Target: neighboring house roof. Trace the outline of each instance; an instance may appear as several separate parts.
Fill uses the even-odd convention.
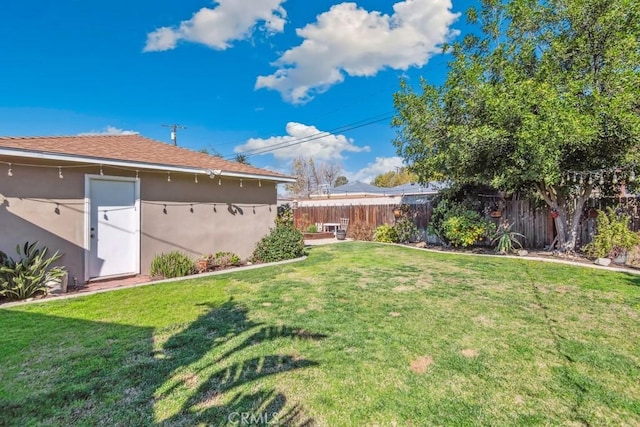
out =
[[[443,189],[447,188],[449,186],[443,182],[430,182],[425,185],[416,183],[408,183],[404,184],[394,187],[383,189],[385,194],[417,194],[436,193]]]
[[[311,196],[314,198],[330,198],[351,197],[362,196],[366,197],[375,196],[393,196],[434,194],[448,186],[445,182],[430,182],[425,185],[414,183],[409,183],[394,187],[389,188],[383,187],[379,187],[358,181],[332,188],[329,194]]]
[[[295,182],[294,178],[275,172],[232,161],[228,161],[221,158],[175,146],[138,135],[81,135],[75,136],[27,137],[0,137],[0,155],[38,158],[83,163],[127,166],[151,169],[160,169],[227,176],[260,178],[282,182]]]
[[[334,187],[331,191],[332,194],[339,193],[339,194],[346,193],[352,194],[357,193],[367,193],[380,194],[380,188],[360,181],[354,181],[340,186]]]

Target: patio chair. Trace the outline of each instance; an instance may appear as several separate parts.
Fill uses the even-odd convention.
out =
[[[349,222],[349,218],[340,218],[340,230],[344,230],[346,231],[348,227]]]
[[[324,230],[323,226],[325,225],[321,222],[316,222],[318,223],[315,223],[316,228],[318,232],[323,232]]]

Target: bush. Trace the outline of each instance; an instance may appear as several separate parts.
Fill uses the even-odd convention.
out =
[[[186,276],[195,273],[195,268],[194,263],[188,255],[178,251],[174,251],[167,253],[163,253],[156,256],[152,262],[150,273],[152,277],[159,278],[173,278]]]
[[[352,239],[362,241],[369,241],[373,240],[374,231],[372,226],[367,223],[363,222],[357,222],[350,226],[349,227],[349,235]]]
[[[46,256],[48,248],[44,247],[41,249],[37,248],[37,242],[32,243],[26,242],[22,248],[17,244],[16,251],[20,257],[20,260],[15,260],[0,250],[0,296],[12,299],[24,299],[29,298],[41,292],[46,294],[47,290],[47,284],[52,281],[61,279],[66,274],[66,270],[62,267],[57,267],[49,268],[52,263],[63,256],[56,251],[50,258]]]
[[[598,211],[597,222],[597,232],[592,241],[583,248],[588,255],[595,258],[602,257],[616,258],[618,256],[626,253],[632,249],[640,243],[640,236],[628,228],[629,217],[625,215],[617,215],[612,208],[608,208],[608,214],[602,211]]]
[[[277,215],[275,220],[276,226],[293,226],[294,222],[294,215],[291,206],[287,203],[277,207]]]
[[[304,238],[303,234],[292,226],[277,226],[271,230],[270,233],[258,242],[252,256],[253,262],[274,262],[301,257],[305,255],[304,246]]]
[[[469,210],[462,210],[453,214],[449,213],[446,219],[442,224],[444,235],[449,242],[455,246],[468,247],[478,242],[481,238],[486,237],[492,234],[495,227],[494,224],[486,220],[477,212]]]
[[[213,259],[213,263],[215,267],[219,268],[223,268],[240,265],[241,261],[240,257],[234,253],[230,252],[217,252]]]
[[[377,242],[390,243],[394,243],[398,242],[398,237],[396,229],[392,226],[388,224],[385,224],[378,226],[373,236],[373,240]]]
[[[317,233],[318,231],[318,229],[316,225],[314,224],[312,224],[307,227],[306,232],[311,233]]]
[[[396,233],[397,238],[397,242],[408,243],[414,241],[418,238],[419,232],[414,222],[409,218],[405,217],[398,220],[394,226]]]
[[[500,253],[509,253],[513,251],[514,247],[522,248],[522,246],[517,237],[524,238],[525,236],[519,233],[511,231],[513,224],[509,224],[508,221],[502,221],[492,239],[492,244],[496,244],[496,251]]]

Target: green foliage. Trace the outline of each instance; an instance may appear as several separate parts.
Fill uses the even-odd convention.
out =
[[[491,242],[492,244],[496,244],[496,251],[500,253],[509,253],[513,251],[515,247],[519,248],[523,247],[518,238],[524,238],[525,236],[519,233],[511,231],[513,224],[509,224],[508,221],[501,222],[496,231]]]
[[[398,242],[404,243],[408,243],[414,241],[418,238],[419,232],[415,224],[409,217],[404,217],[397,220],[394,226]]]
[[[303,234],[292,226],[278,226],[270,230],[269,234],[260,240],[257,244],[252,257],[253,262],[274,262],[301,257],[305,255],[304,244],[304,238]]]
[[[318,231],[318,229],[316,225],[315,224],[311,224],[307,227],[306,232],[311,233],[317,233]]]
[[[239,256],[232,252],[223,252],[221,251],[216,253],[213,261],[215,266],[219,268],[224,268],[232,266],[236,266],[240,264],[241,260]]]
[[[0,297],[5,297],[11,299],[24,299],[29,298],[39,293],[47,293],[47,283],[60,279],[66,274],[66,270],[62,267],[56,267],[50,268],[51,264],[63,256],[56,251],[52,256],[47,257],[48,248],[44,247],[40,249],[37,246],[38,242],[29,243],[27,241],[22,248],[17,244],[16,251],[20,258],[16,261],[0,250]]]
[[[396,229],[392,225],[388,224],[384,224],[379,226],[378,226],[374,234],[373,240],[377,242],[390,243],[398,243],[398,235]]]
[[[606,213],[602,211],[598,211],[597,224],[597,232],[592,241],[583,248],[586,253],[592,257],[607,257],[614,258],[627,252],[640,244],[640,236],[636,233],[630,230],[628,226],[630,218],[626,215],[616,214],[615,210],[609,207]]]
[[[383,187],[388,188],[397,186],[417,181],[417,175],[411,172],[406,168],[402,167],[399,171],[391,171],[377,175],[371,183],[371,184],[379,187]]]
[[[373,239],[374,231],[372,226],[365,222],[356,222],[349,226],[349,234],[352,239],[362,241],[372,241]]]
[[[194,263],[188,255],[178,251],[174,251],[167,253],[163,253],[155,257],[152,262],[150,271],[151,277],[162,278],[173,278],[186,276],[195,273],[195,268]]]
[[[488,236],[493,232],[495,227],[493,223],[484,219],[479,213],[469,210],[456,210],[450,212],[447,216],[442,225],[444,235],[449,242],[455,246],[469,247],[475,244],[481,239]]]
[[[334,184],[333,186],[336,187],[348,184],[349,182],[348,178],[346,176],[340,175],[342,176],[339,176],[335,179]]]
[[[277,215],[275,220],[276,226],[293,226],[294,222],[294,216],[293,211],[290,205],[287,203],[277,207]]]
[[[584,199],[597,183],[584,179],[582,183],[563,184],[561,178],[566,170],[581,172],[624,167],[638,162],[638,142],[640,138],[640,118],[637,93],[640,82],[640,10],[636,1],[618,0],[590,2],[568,0],[559,2],[515,1],[483,1],[481,10],[468,13],[471,24],[468,36],[448,47],[452,60],[446,82],[438,88],[423,80],[419,94],[404,81],[393,98],[397,113],[392,123],[398,130],[394,143],[398,152],[424,182],[441,175],[456,182],[487,184],[505,191],[537,192],[550,207],[557,207],[563,227],[559,239],[571,247],[578,222],[572,224],[573,230],[566,227],[566,205],[574,197],[578,202],[577,211],[581,210]]]

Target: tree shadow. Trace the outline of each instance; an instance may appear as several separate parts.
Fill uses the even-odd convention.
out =
[[[0,425],[198,425],[239,425],[243,422],[266,425],[310,426],[316,423],[306,415],[303,406],[291,401],[284,393],[266,385],[259,379],[319,365],[314,361],[296,355],[272,354],[269,343],[275,340],[320,340],[327,336],[287,326],[275,326],[249,320],[247,308],[231,300],[219,305],[207,305],[202,315],[184,329],[173,335],[162,345],[154,345],[158,332],[151,328],[67,318],[13,310],[0,310],[0,379]]]

